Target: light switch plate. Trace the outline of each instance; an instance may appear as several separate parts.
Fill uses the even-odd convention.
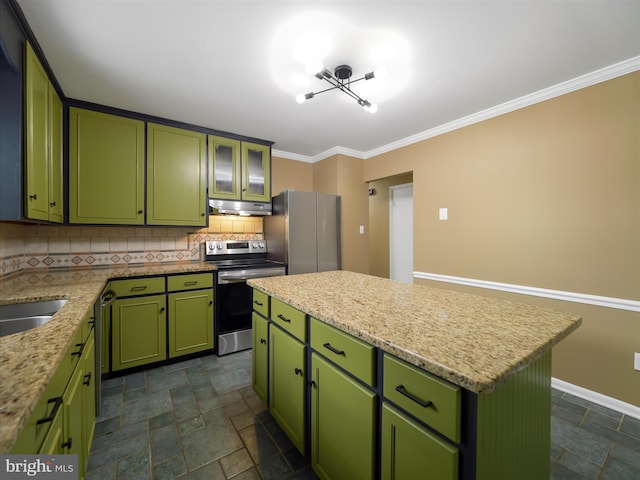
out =
[[[634,369],[638,371],[640,371],[640,353],[636,353],[638,352],[634,353]]]
[[[448,208],[440,208],[439,211],[439,220],[447,220],[448,218]]]

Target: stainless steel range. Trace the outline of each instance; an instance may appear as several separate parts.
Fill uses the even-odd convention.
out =
[[[264,277],[286,275],[286,269],[285,264],[266,259],[267,253],[266,242],[262,240],[240,241],[232,240],[222,241],[216,240],[205,242],[205,260],[216,265],[218,269],[216,273],[217,279],[214,302],[214,326],[217,338],[217,352],[219,356],[251,348],[252,300],[252,289],[246,283],[247,279]]]

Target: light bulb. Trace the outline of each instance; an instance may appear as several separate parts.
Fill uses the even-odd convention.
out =
[[[364,109],[370,113],[373,114],[377,112],[378,108],[376,104],[370,104],[364,106]]]
[[[324,67],[323,63],[319,60],[311,60],[306,63],[305,68],[305,72],[310,75],[315,75],[323,71]]]
[[[300,104],[304,103],[306,99],[304,94],[297,94],[296,97],[296,102]]]
[[[380,79],[385,78],[388,74],[388,69],[386,66],[382,66],[375,70],[374,73],[376,79]]]

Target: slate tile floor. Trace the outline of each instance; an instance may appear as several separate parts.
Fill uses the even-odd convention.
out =
[[[183,480],[316,479],[315,475],[275,422],[251,388],[251,351],[246,351],[222,357],[208,356],[104,381],[102,411],[97,424],[89,462],[88,480],[116,479],[121,480]],[[640,421],[561,392],[553,390],[552,424],[551,479],[640,480]]]

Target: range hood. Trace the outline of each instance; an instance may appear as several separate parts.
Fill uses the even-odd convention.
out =
[[[210,214],[233,214],[247,216],[263,216],[272,214],[272,208],[271,203],[240,201],[227,200],[209,199]]]

